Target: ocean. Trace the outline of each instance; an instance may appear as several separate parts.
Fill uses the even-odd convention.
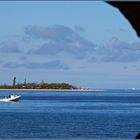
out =
[[[116,138],[124,138],[133,139],[137,135],[140,130],[140,90],[118,90],[114,90],[94,91],[45,91],[20,91],[22,90],[13,91],[14,94],[23,96],[19,102],[0,102],[0,138],[10,139],[27,138],[87,138],[101,139]],[[0,90],[0,98],[8,95],[11,91]]]

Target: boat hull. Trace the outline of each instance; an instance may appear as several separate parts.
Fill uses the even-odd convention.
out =
[[[21,97],[22,96],[14,96],[10,98],[6,98],[0,99],[0,101],[8,102],[13,101],[19,101]]]

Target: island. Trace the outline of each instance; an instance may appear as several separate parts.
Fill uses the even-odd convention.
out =
[[[95,90],[83,87],[80,86],[80,87],[72,85],[73,84],[65,83],[50,83],[44,82],[42,79],[42,81],[38,83],[32,82],[27,82],[26,77],[25,80],[21,83],[20,83],[16,81],[16,77],[14,77],[11,85],[7,84],[0,85],[0,90],[50,90],[48,91],[53,90],[73,91],[73,90],[76,91],[93,91]]]
[[[70,85],[72,84],[64,83],[47,83],[42,80],[40,83],[38,83],[30,82],[32,83],[28,82],[27,84],[26,79],[25,79],[23,83],[16,83],[16,77],[14,77],[13,80],[13,84],[10,85],[6,84],[0,85],[0,89],[60,89],[64,90],[62,89],[71,90],[76,90],[81,89],[76,86]]]

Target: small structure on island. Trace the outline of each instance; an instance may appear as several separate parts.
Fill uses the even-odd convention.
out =
[[[14,77],[13,82],[13,87],[15,87],[16,83],[16,77]]]

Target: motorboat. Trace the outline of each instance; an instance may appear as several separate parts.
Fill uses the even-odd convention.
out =
[[[9,95],[8,97],[2,98],[0,100],[1,101],[7,102],[12,101],[18,101],[21,97],[22,96],[14,95]]]

